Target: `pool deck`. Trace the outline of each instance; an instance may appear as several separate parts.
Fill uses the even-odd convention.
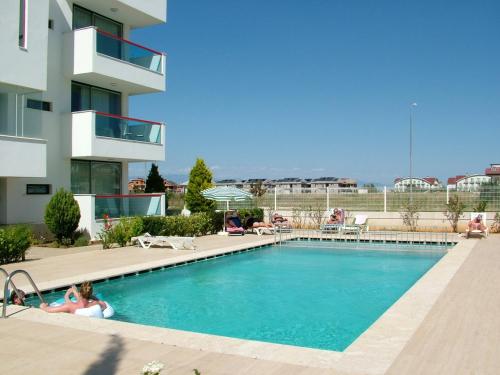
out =
[[[98,320],[63,314],[47,314],[37,309],[8,308],[9,317],[0,323],[3,350],[0,354],[0,373],[65,374],[138,373],[144,364],[152,360],[165,362],[167,374],[191,374],[195,367],[203,374],[432,374],[497,374],[500,367],[500,314],[500,236],[492,235],[488,239],[463,241],[448,254],[343,353],[276,345],[111,321]],[[273,236],[247,235],[243,237],[208,236],[196,239],[197,251],[176,251],[169,249],[141,249],[132,247],[103,250],[98,246],[76,249],[33,248],[26,262],[3,266],[9,271],[20,268],[28,270],[41,289],[48,290],[89,279],[93,280],[156,267],[164,264],[273,242]],[[19,277],[18,286],[26,290],[31,290]]]

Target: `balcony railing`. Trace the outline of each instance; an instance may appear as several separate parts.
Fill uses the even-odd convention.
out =
[[[97,37],[96,52],[111,57],[133,64],[158,73],[163,74],[163,66],[162,61],[164,54],[162,53],[116,36],[110,33],[97,29]]]
[[[134,194],[130,195],[95,195],[95,220],[103,219],[106,216],[112,219],[114,218],[140,216],[157,216],[162,214],[162,194]]]
[[[96,136],[113,138],[159,144],[162,142],[161,135],[161,129],[162,123],[121,116],[100,112],[96,112],[95,116],[95,134]]]

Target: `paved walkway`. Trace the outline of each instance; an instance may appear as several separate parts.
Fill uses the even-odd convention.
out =
[[[500,235],[492,235],[488,239],[479,241],[467,259],[433,307],[417,331],[413,336],[388,372],[395,375],[406,374],[472,374],[476,375],[491,374],[500,374]]]
[[[145,363],[157,359],[167,364],[165,374],[193,374],[192,369],[197,368],[203,375],[210,374],[344,374],[360,375],[346,369],[344,373],[318,367],[286,364],[274,359],[266,360],[177,346],[163,342],[160,336],[150,340],[114,334],[112,329],[102,334],[94,326],[99,322],[74,316],[50,315],[51,320],[43,321],[45,313],[31,308],[28,314],[18,313],[0,322],[1,351],[0,356],[0,373],[23,374],[137,374]],[[500,279],[500,236],[491,236],[487,239],[479,241],[392,365],[387,374],[493,374],[500,373]],[[36,255],[40,260],[8,265],[8,269],[25,268],[43,285],[49,286],[86,276],[117,270],[146,267],[163,262],[173,257],[192,256],[193,252],[158,249],[121,248],[103,251],[90,248],[75,254],[56,255],[40,250]],[[243,237],[222,237],[212,236],[196,239],[199,253],[210,254],[212,250],[233,246],[255,245],[272,240],[271,236],[247,235]],[[86,326],[75,327],[74,318],[78,318]],[[73,327],[63,324],[65,320],[73,320]]]

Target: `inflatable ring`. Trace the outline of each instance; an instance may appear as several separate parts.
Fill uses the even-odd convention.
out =
[[[103,311],[98,304],[87,308],[77,309],[75,312],[76,315],[93,317],[98,318],[109,318],[113,316],[115,312],[112,306],[107,302],[101,300],[99,295],[97,295],[100,301],[105,302],[106,307]],[[65,298],[59,298],[54,302],[50,303],[50,306],[55,307],[63,305],[65,302]],[[94,306],[99,306],[99,310],[95,309]],[[70,299],[74,302],[76,302],[76,299],[72,298]]]

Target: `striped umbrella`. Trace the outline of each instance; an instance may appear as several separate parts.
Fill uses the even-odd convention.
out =
[[[229,211],[229,202],[234,201],[243,201],[252,197],[252,194],[240,189],[233,187],[213,187],[215,188],[210,188],[203,191],[200,193],[207,199],[214,200],[220,202],[227,202],[227,211]],[[226,211],[224,211],[224,229],[225,227],[225,217]]]
[[[227,210],[229,210],[229,202],[236,201],[241,201],[252,198],[252,194],[243,190],[239,189],[235,187],[213,187],[215,188],[210,188],[202,191],[201,194],[207,199],[214,200],[220,202],[227,202]]]

